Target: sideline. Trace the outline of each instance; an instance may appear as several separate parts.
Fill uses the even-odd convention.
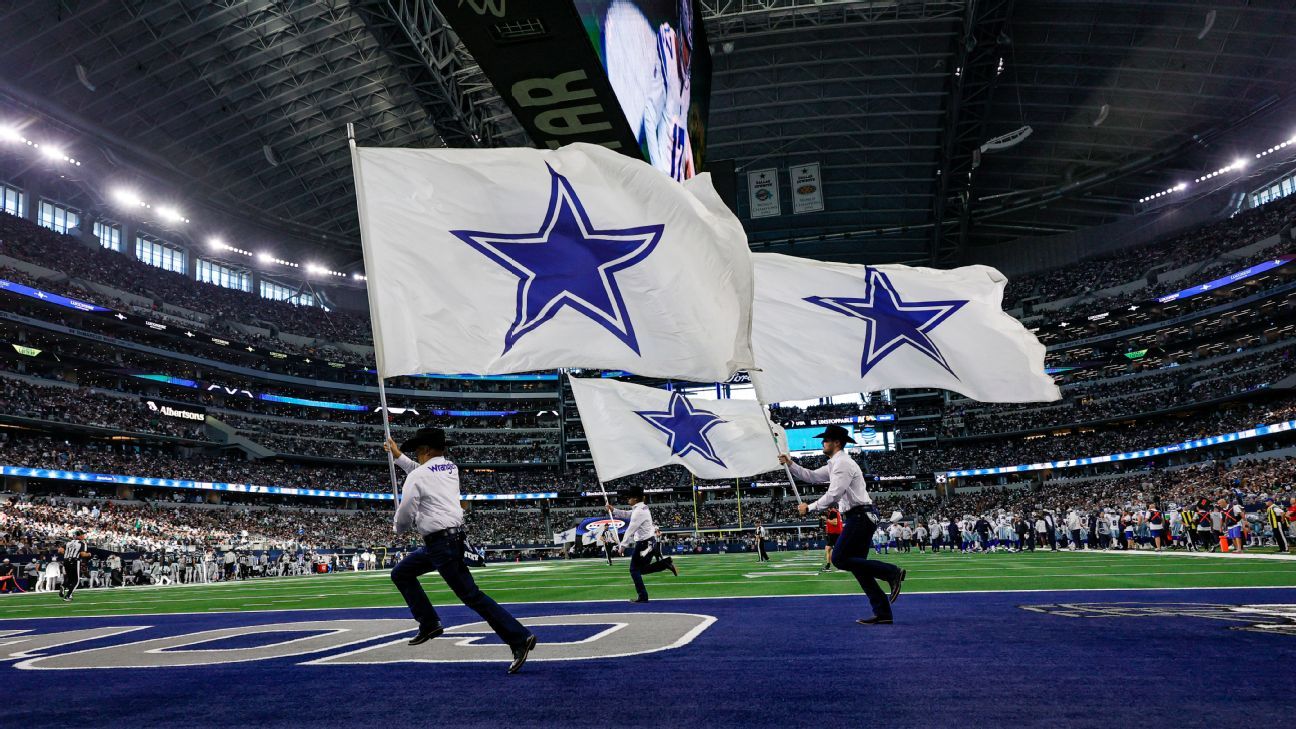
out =
[[[1291,590],[1296,592],[1296,585],[1271,585],[1265,586],[1157,587],[1065,588],[977,590],[951,590],[904,593],[908,600],[930,595],[1083,593],[1092,592],[1136,592],[1222,590]],[[0,619],[0,625],[10,621],[106,618],[132,619],[141,620],[156,617],[206,615],[240,613],[252,614],[294,612],[307,613],[321,611],[396,610],[408,615],[408,608],[403,606],[280,608],[257,610],[198,611],[162,613],[125,613],[20,617]],[[789,594],[769,595],[690,597],[664,598],[652,600],[650,604],[661,605],[684,601],[719,600],[756,600],[835,597],[840,598],[863,598],[862,593],[845,593]],[[610,599],[502,602],[499,604],[523,607],[530,605],[571,605],[613,603],[626,603],[624,598]]]

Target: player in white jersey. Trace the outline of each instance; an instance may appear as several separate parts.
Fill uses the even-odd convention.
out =
[[[678,30],[663,22],[655,29],[642,11],[630,2],[613,2],[604,17],[604,52],[609,81],[639,144],[646,150],[649,162],[678,181],[692,176],[696,170],[688,130],[688,121],[691,99],[691,69],[694,23],[691,0],[680,0],[680,26]]]

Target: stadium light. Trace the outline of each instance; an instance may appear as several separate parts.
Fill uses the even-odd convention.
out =
[[[22,142],[26,140],[18,129],[11,126],[5,125],[0,127],[0,140],[8,142]]]
[[[112,195],[115,200],[124,205],[135,207],[146,207],[146,204],[139,198],[138,194],[130,190],[123,188],[119,188],[112,191]]]
[[[1190,184],[1201,183],[1231,172],[1244,170],[1249,166],[1251,155],[1242,155],[1235,159],[1229,164],[1214,171],[1206,173],[1194,179],[1192,183],[1182,182],[1168,189],[1141,198],[1137,201],[1142,204],[1158,199],[1170,194],[1186,190]],[[1261,159],[1269,155],[1283,150],[1296,143],[1296,135],[1286,140],[1277,143],[1254,154],[1254,159]]]
[[[68,159],[67,155],[60,148],[53,146],[47,145],[41,148],[42,154],[47,158],[53,161],[67,161]]]
[[[173,223],[188,222],[181,212],[174,208],[169,206],[160,206],[156,212],[161,219],[166,222]]]
[[[227,244],[218,238],[214,238],[209,240],[209,244],[214,249],[236,253],[250,257],[254,255],[253,253]]]

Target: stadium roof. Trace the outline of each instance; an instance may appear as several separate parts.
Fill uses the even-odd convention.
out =
[[[1296,130],[1290,69],[1296,67],[1296,7],[1289,2],[1046,0],[878,0],[702,0],[715,66],[708,158],[734,158],[740,170],[822,162],[827,211],[746,221],[756,247],[846,260],[955,262],[974,246],[1087,227],[1134,213],[1141,198],[1211,170],[1236,150],[1261,150]],[[344,125],[355,122],[362,143],[386,146],[493,146],[525,143],[517,124],[426,0],[332,0],[292,4],[268,0],[125,0],[121,2],[13,3],[0,12],[0,102],[56,122],[96,148],[78,156],[110,170],[142,170],[195,202],[328,246],[354,261],[359,240]],[[1034,133],[1014,147],[977,154],[983,142],[1029,124]]]

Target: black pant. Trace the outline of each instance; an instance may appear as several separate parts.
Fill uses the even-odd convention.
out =
[[[64,574],[63,582],[60,588],[60,594],[70,597],[79,584],[80,574],[80,562],[76,559],[66,559],[62,561]]]
[[[634,543],[629,569],[630,574],[634,583],[638,599],[647,601],[648,595],[641,575],[667,570],[672,563],[672,559],[668,557],[662,559],[655,538],[651,538]]]
[[[764,540],[759,538],[756,541],[759,561],[769,561],[770,559],[767,553]]]
[[[480,615],[508,646],[517,646],[525,642],[532,634],[476,585],[463,558],[464,535],[456,535],[434,540],[409,554],[392,570],[391,579],[401,593],[416,620],[422,627],[440,624],[439,617],[418,580],[419,576],[436,570],[460,600]]]
[[[1285,525],[1280,525],[1273,528],[1273,533],[1276,548],[1280,551],[1285,552],[1289,551],[1289,540],[1285,532],[1286,528]]]
[[[901,571],[899,567],[889,563],[867,558],[877,526],[867,514],[845,516],[842,531],[834,548],[832,562],[838,569],[851,572],[855,577],[869,600],[875,615],[880,618],[892,618],[892,612],[888,593],[877,584],[876,579],[891,581],[899,578]]]
[[[609,565],[613,565],[613,548],[610,543],[606,543],[602,546],[604,546],[605,556]]]

